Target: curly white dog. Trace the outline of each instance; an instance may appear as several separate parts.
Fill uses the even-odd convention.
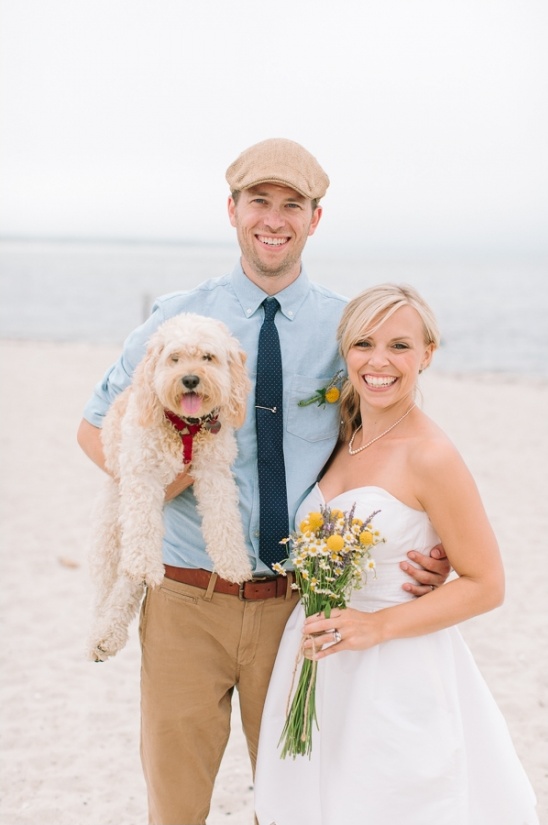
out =
[[[250,385],[245,366],[246,354],[222,322],[194,314],[182,314],[163,323],[150,339],[145,356],[135,371],[132,384],[116,399],[105,419],[101,435],[109,477],[95,512],[95,526],[90,563],[96,594],[88,657],[102,662],[120,650],[128,639],[128,626],[137,613],[145,585],[153,587],[161,583],[164,575],[161,546],[164,532],[163,511],[165,488],[180,472],[191,471],[206,548],[219,575],[237,583],[252,577],[238,507],[238,492],[231,470],[237,452],[234,429],[243,424]]]

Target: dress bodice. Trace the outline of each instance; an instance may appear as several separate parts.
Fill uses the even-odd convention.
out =
[[[353,591],[350,602],[352,606],[369,612],[383,607],[412,599],[412,595],[402,589],[402,585],[411,578],[399,567],[401,561],[412,563],[406,554],[412,549],[428,555],[439,540],[426,512],[409,507],[382,488],[374,486],[367,486],[349,490],[326,502],[317,483],[300,505],[296,519],[297,526],[311,511],[319,511],[320,507],[326,505],[347,511],[355,504],[355,513],[357,517],[365,519],[374,511],[379,511],[371,523],[386,541],[375,546],[372,551],[376,566],[376,576],[369,574],[367,584],[359,590]]]

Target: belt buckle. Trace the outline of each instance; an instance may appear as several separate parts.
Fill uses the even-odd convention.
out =
[[[242,601],[246,601],[248,600],[245,594],[245,587],[247,583],[250,583],[267,581],[270,577],[265,576],[261,577],[255,577],[249,580],[244,581],[239,584],[238,595],[238,599]]]

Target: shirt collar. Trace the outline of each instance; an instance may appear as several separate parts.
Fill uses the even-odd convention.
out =
[[[266,298],[271,297],[251,281],[244,272],[239,262],[234,269],[231,276],[234,289],[237,298],[241,305],[245,317],[252,317]],[[289,321],[294,320],[310,289],[310,282],[303,267],[299,276],[292,284],[273,296],[280,302],[280,310]]]

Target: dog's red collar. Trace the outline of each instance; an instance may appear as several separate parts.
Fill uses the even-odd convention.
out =
[[[191,463],[192,459],[193,437],[204,428],[213,434],[218,433],[221,428],[221,424],[218,419],[218,415],[214,413],[199,419],[186,419],[175,414],[168,410],[164,410],[164,416],[175,428],[181,436],[183,447],[183,463],[186,465]]]

